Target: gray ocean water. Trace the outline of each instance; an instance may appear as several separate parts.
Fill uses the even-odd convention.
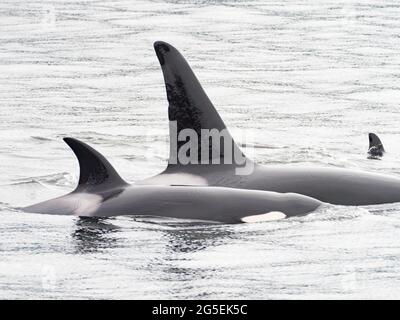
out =
[[[60,195],[73,189],[78,180],[78,163],[61,138],[71,136],[84,140],[106,155],[123,177],[132,182],[158,173],[165,167],[168,154],[167,104],[162,76],[152,45],[155,40],[165,40],[180,49],[192,66],[237,141],[247,138],[245,152],[260,163],[305,166],[343,167],[400,175],[400,19],[400,3],[396,1],[239,1],[145,1],[140,0],[102,1],[34,1],[2,0],[0,7],[0,299],[145,298],[202,299],[242,298],[273,299],[400,298],[400,204],[365,207],[327,207],[307,216],[268,223],[233,225],[208,225],[184,221],[125,217],[91,220],[76,217],[37,215],[19,212],[19,207]],[[369,131],[379,133],[388,152],[382,160],[367,160],[366,155]]]

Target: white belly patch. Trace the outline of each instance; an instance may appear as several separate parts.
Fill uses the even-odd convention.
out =
[[[248,216],[242,218],[241,221],[246,223],[250,223],[263,222],[280,220],[286,218],[286,216],[284,213],[277,211],[273,211],[263,214]]]

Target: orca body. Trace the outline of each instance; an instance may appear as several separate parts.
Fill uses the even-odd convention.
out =
[[[138,182],[142,184],[165,185],[181,184],[224,187],[257,190],[270,191],[282,193],[293,193],[302,194],[330,204],[343,205],[367,205],[400,202],[400,179],[386,175],[369,173],[364,171],[330,168],[320,168],[280,166],[268,166],[254,165],[254,171],[249,175],[237,175],[234,168],[230,165],[186,165],[184,166],[170,166],[160,175]]]
[[[315,210],[321,205],[320,201],[299,194],[283,194],[254,190],[243,190],[220,187],[137,185],[131,185],[125,182],[106,159],[99,153],[89,146],[75,139],[65,138],[65,142],[71,147],[78,159],[80,168],[80,176],[78,186],[74,191],[66,195],[30,206],[22,209],[27,212],[38,213],[98,217],[107,217],[121,215],[133,215],[167,217],[228,223],[252,222],[278,220],[287,217],[306,214]]]
[[[176,150],[172,146],[182,147],[182,141],[176,141],[177,137],[173,131],[171,123],[176,123],[178,133],[185,129],[192,129],[200,135],[202,129],[209,129],[226,130],[226,126],[206,94],[189,65],[177,49],[165,42],[155,42],[154,47],[163,73],[169,105],[168,112],[170,123],[170,142],[171,146],[169,163],[165,171],[158,175],[138,182],[142,184],[162,184],[167,185],[180,184],[214,186],[279,192],[284,193],[291,192],[308,196],[328,203],[340,205],[367,205],[400,202],[400,178],[384,175],[360,171],[337,168],[333,168],[274,166],[263,166],[252,163],[248,158],[247,161],[255,166],[253,171],[246,175],[238,175],[236,169],[241,166],[235,163],[229,164],[222,162],[223,152],[215,156],[210,154],[210,163],[190,164],[181,163],[174,154]],[[233,143],[232,148],[234,152],[240,149],[229,135]],[[216,157],[220,157],[220,164],[213,163]],[[197,151],[198,155],[204,152],[199,145]],[[215,150],[214,145],[209,150]]]
[[[369,133],[369,140],[368,157],[370,159],[380,159],[383,155],[385,152],[385,150],[382,143],[380,139],[377,135],[373,133]]]

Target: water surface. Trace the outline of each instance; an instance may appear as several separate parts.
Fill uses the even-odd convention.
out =
[[[167,104],[161,72],[151,44],[157,40],[168,41],[184,53],[237,141],[247,143],[244,151],[259,163],[304,166],[344,167],[400,175],[400,71],[399,4],[395,1],[128,1],[22,1],[14,0],[0,2],[0,221],[0,298],[34,299],[43,298],[155,298],[194,299],[251,298],[261,299],[302,298],[400,298],[400,205],[394,204],[358,208],[334,206],[324,208],[308,216],[269,223],[242,225],[207,225],[184,221],[122,217],[107,219],[89,219],[21,213],[17,208],[65,193],[73,189],[78,179],[78,163],[61,138],[71,135],[91,144],[104,154],[126,180],[132,182],[158,173],[165,167],[168,154]],[[369,131],[378,132],[388,153],[380,162],[366,159]]]

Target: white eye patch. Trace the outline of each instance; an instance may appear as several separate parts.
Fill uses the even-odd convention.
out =
[[[277,211],[273,211],[263,214],[255,215],[244,217],[241,220],[242,222],[249,223],[263,222],[280,220],[286,218],[286,216],[284,213]]]

